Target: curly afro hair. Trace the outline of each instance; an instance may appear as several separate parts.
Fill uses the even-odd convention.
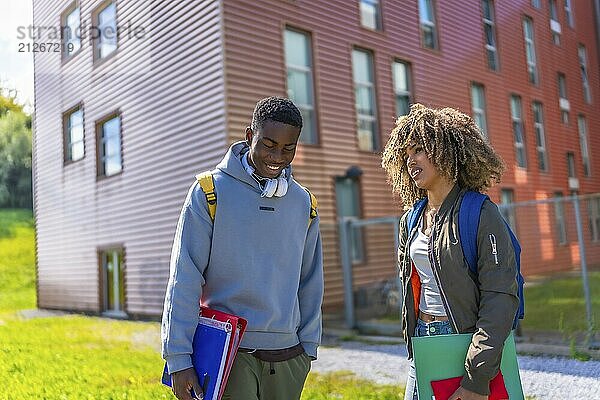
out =
[[[426,191],[417,187],[409,175],[405,157],[407,148],[412,142],[422,145],[430,161],[442,176],[464,188],[482,192],[500,181],[505,166],[501,158],[484,138],[480,130],[471,117],[453,108],[432,109],[419,104],[413,104],[409,114],[398,118],[383,152],[382,166],[386,171],[393,191],[399,194],[405,209],[409,208],[418,200],[426,196]]]

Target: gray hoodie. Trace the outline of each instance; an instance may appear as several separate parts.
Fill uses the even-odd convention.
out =
[[[321,335],[321,308],[323,293],[323,272],[321,242],[318,216],[309,223],[310,197],[306,190],[291,177],[291,167],[287,167],[288,191],[284,197],[262,198],[260,186],[243,168],[239,157],[249,150],[244,141],[232,145],[213,173],[217,203],[214,225],[209,215],[205,195],[197,181],[192,185],[182,209],[175,236],[171,255],[170,276],[165,299],[161,333],[162,339],[162,356],[166,359],[170,373],[191,367],[192,339],[197,325],[200,299],[203,305],[240,316],[248,320],[247,330],[241,343],[241,347],[274,350],[291,347],[300,343],[308,355],[315,358]]]

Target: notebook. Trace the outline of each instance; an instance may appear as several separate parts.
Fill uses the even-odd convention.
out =
[[[194,337],[192,345],[193,350],[192,361],[205,395],[204,399],[220,400],[222,396],[242,338],[248,322],[243,318],[201,305],[199,321]],[[171,387],[171,377],[165,362],[162,383]]]
[[[419,337],[412,338],[413,350],[419,395],[420,400],[433,400],[433,394],[431,382],[450,378],[461,377],[465,374],[464,365],[467,351],[471,342],[472,334],[452,334],[450,335],[443,335]],[[510,400],[524,400],[524,396],[519,373],[513,333],[511,332],[505,342],[503,350],[500,368]]]
[[[205,400],[218,400],[224,373],[231,336],[232,326],[230,322],[225,322],[214,319],[201,316],[193,338],[193,344],[192,363],[198,376],[200,384],[203,388]],[[171,377],[165,362],[162,383],[168,386],[172,386]]]

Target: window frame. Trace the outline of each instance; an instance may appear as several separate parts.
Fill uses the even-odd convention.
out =
[[[533,19],[526,15],[523,19],[523,33],[525,45],[525,50],[527,70],[528,80],[530,83],[537,86],[539,83],[539,73],[537,65],[537,52],[535,42],[535,36],[533,23]],[[527,35],[528,30],[532,36],[528,37]]]
[[[600,242],[600,197],[595,196],[588,199],[588,210],[589,224],[591,240],[593,242]]]
[[[525,137],[525,126],[523,118],[522,97],[516,94],[512,94],[510,98],[509,106],[510,104],[511,123],[513,134],[515,153],[515,158],[518,169],[519,168],[527,169],[526,138]],[[517,117],[514,112],[513,101],[517,101],[519,114]],[[520,126],[520,132],[521,140],[518,140],[517,133],[515,126]],[[520,162],[520,156],[522,157],[523,165]]]
[[[413,90],[412,86],[413,82],[412,77],[412,66],[410,62],[405,61],[395,57],[392,61],[392,82],[394,94],[395,115],[396,119],[400,116],[399,111],[399,103],[398,98],[401,97],[408,99],[408,111],[410,111],[410,107],[413,102]],[[406,86],[407,86],[405,90],[399,90],[397,82],[396,65],[403,65],[405,74]]]
[[[553,196],[555,200],[554,203],[555,221],[556,225],[555,228],[557,233],[557,237],[559,245],[564,245],[568,243],[568,240],[566,226],[566,219],[564,203],[564,196],[562,192],[555,192]]]
[[[482,14],[485,47],[485,52],[488,68],[492,71],[497,72],[500,70],[498,49],[498,42],[496,28],[496,23],[495,0],[481,0]],[[486,27],[489,27],[494,45],[488,43],[488,36],[486,32]],[[486,18],[484,3],[488,3],[488,8],[491,14],[490,17],[493,19]],[[493,54],[493,59],[494,65],[491,65],[490,54]]]
[[[586,46],[579,42],[578,47],[578,57],[579,63],[582,82],[582,89],[584,102],[588,104],[592,104],[591,88],[589,83],[589,79],[587,57],[587,51]]]
[[[569,125],[570,117],[570,103],[568,97],[568,90],[566,78],[565,74],[561,72],[557,72],[557,83],[559,102],[559,107],[561,118],[561,122],[565,125]]]
[[[489,135],[487,119],[487,104],[485,94],[485,86],[478,82],[471,82],[470,86],[471,108],[472,113],[472,117],[476,124],[479,128],[482,133],[485,140],[489,141]],[[483,108],[479,107],[480,105],[475,104],[474,90],[479,90],[478,96],[483,102]],[[483,119],[483,127],[479,125],[477,115]]]
[[[588,136],[588,129],[587,118],[582,114],[578,114],[578,131],[580,144],[580,148],[584,173],[584,177],[590,177],[592,169],[590,163],[589,143]]]
[[[438,29],[437,16],[437,0],[417,0],[419,23],[421,45],[422,47],[431,50],[440,50],[440,45]],[[433,20],[425,20],[423,17],[423,11],[422,6],[427,6],[428,3],[431,6],[429,11]],[[428,46],[425,38],[426,32],[426,27],[431,29],[432,42],[432,46]]]
[[[375,56],[373,51],[360,47],[352,47],[352,76],[354,92],[355,105],[357,142],[359,151],[372,152],[379,152],[381,145],[380,125],[378,115],[377,88],[375,70]],[[357,81],[354,71],[354,53],[365,53],[368,57],[371,78],[372,82],[363,82]],[[358,104],[358,94],[360,88],[365,88],[369,91],[372,102],[373,114],[363,114],[359,113]],[[373,125],[373,130],[371,140],[371,148],[362,148],[360,130],[361,122],[366,122]]]
[[[96,121],[95,125],[96,129],[96,134],[97,152],[96,150],[97,179],[106,179],[121,175],[124,171],[123,148],[123,126],[122,115],[119,109],[108,114]],[[106,171],[105,159],[107,158],[103,153],[104,144],[103,129],[104,124],[116,118],[119,118],[119,134],[118,132],[120,154],[119,152],[120,162],[120,170],[107,176]]]
[[[532,102],[532,108],[534,128],[536,143],[536,151],[538,159],[538,167],[541,172],[549,172],[548,157],[545,134],[544,113],[543,103],[537,100]]]
[[[573,12],[573,5],[570,0],[564,0],[564,4],[565,18],[567,22],[567,24],[570,28],[574,28],[575,26]]]
[[[359,0],[359,12],[360,26],[363,28],[368,29],[373,31],[382,32],[383,30],[382,0]],[[375,10],[375,27],[370,26],[364,24],[363,3],[369,6],[373,6]]]
[[[78,29],[81,35],[82,24],[81,17],[81,8],[79,2],[79,0],[75,0],[67,6],[61,14],[60,18],[61,36],[61,62],[64,63],[72,59],[81,51],[83,47],[82,38],[80,35],[78,38],[78,47],[71,52],[67,52],[69,40],[65,36],[66,32],[66,28],[68,19],[74,11],[78,11],[78,19],[79,23],[76,29]],[[71,32],[71,28],[69,26],[69,32]]]
[[[289,98],[293,100],[301,112],[307,112],[312,115],[311,122],[311,127],[313,134],[310,141],[306,140],[305,127],[303,127],[299,140],[303,145],[317,146],[320,144],[319,125],[316,88],[314,76],[314,58],[312,34],[308,31],[304,30],[289,25],[285,25],[283,32],[283,42],[284,50],[283,55],[286,72],[286,92]],[[301,35],[307,40],[307,45],[309,66],[292,65],[288,62],[286,40],[286,35],[287,31]],[[289,74],[290,70],[302,73],[307,74],[310,82],[310,95],[312,104],[306,104],[298,102],[290,93]]]
[[[561,42],[561,25],[559,20],[558,11],[558,5],[557,0],[548,0],[549,16],[550,29],[552,36],[554,45],[560,46]]]
[[[85,137],[85,114],[82,101],[66,111],[62,115],[63,149],[63,162],[65,165],[75,163],[84,159],[86,154]],[[71,116],[78,111],[81,111],[81,117],[82,139],[73,142],[72,139],[70,120]],[[73,145],[77,143],[82,143],[83,149],[82,157],[76,159],[72,159]]]
[[[118,53],[119,47],[119,42],[118,15],[117,0],[106,0],[98,5],[92,12],[92,23],[95,28],[95,37],[92,41],[93,63],[96,64],[101,63],[113,57]],[[115,11],[114,25],[115,29],[114,35],[115,39],[115,48],[109,53],[103,56],[101,55],[102,35],[99,18],[101,13],[107,9],[110,5],[114,5]]]

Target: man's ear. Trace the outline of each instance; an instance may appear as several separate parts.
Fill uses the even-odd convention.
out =
[[[252,140],[253,135],[253,131],[252,131],[251,127],[247,126],[245,132],[245,138],[248,145],[250,145]]]

